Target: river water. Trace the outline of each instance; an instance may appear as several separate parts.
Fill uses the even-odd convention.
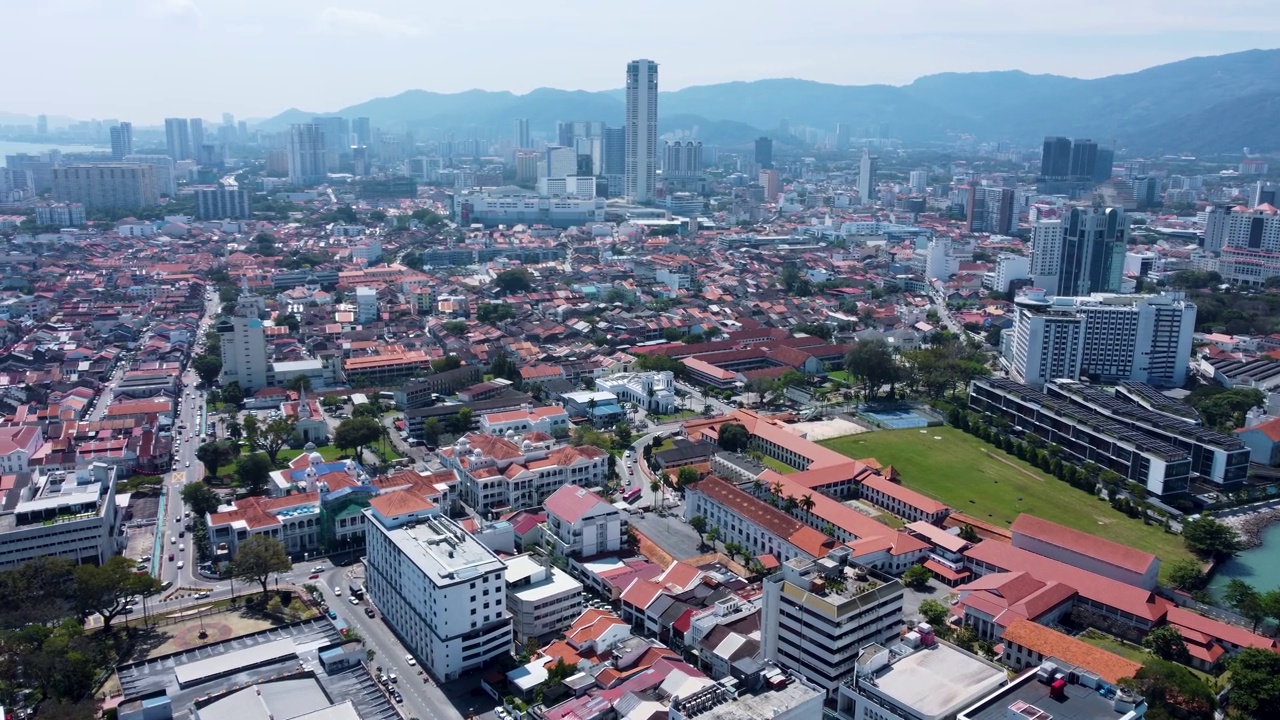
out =
[[[1236,578],[1243,580],[1262,593],[1280,587],[1280,523],[1273,523],[1262,530],[1259,537],[1262,543],[1220,564],[1215,568],[1210,585],[1211,591],[1216,597],[1231,579]]]

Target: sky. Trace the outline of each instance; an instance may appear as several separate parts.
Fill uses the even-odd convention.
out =
[[[622,87],[626,61],[644,57],[659,62],[662,90],[729,81],[789,77],[841,84],[903,84],[932,73],[1014,69],[1087,78],[1130,72],[1183,58],[1280,46],[1280,17],[1271,0],[1076,0],[1066,5],[1002,0],[928,0],[918,4],[869,0],[649,0],[645,2],[558,0],[549,3],[497,0],[453,4],[423,0],[0,0],[10,71],[0,85],[0,113],[122,119],[146,126],[169,116],[219,118],[226,111],[241,119],[266,118],[292,107],[322,113],[413,88],[452,93],[475,88],[523,93],[538,87],[597,90]]]

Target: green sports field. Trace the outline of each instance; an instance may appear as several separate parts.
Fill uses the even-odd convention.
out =
[[[1023,511],[1051,521],[1152,553],[1163,559],[1162,568],[1168,568],[1172,561],[1190,556],[1178,535],[1166,533],[1156,525],[1149,526],[1113,510],[1110,506],[969,435],[951,427],[934,427],[922,432],[917,429],[875,431],[822,442],[824,446],[854,458],[874,458],[884,465],[891,465],[900,473],[902,484],[942,501],[958,511],[1005,528]]]

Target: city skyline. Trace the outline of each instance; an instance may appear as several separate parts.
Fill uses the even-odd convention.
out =
[[[431,72],[457,63],[458,42],[438,42],[477,30],[474,22],[457,16],[432,16],[428,8],[398,0],[357,3],[339,0],[318,6],[295,0],[253,4],[243,0],[138,0],[123,7],[100,1],[77,3],[56,1],[6,9],[12,27],[57,27],[63,40],[58,55],[37,54],[40,33],[17,33],[15,51],[46,59],[45,71],[14,78],[1,114],[131,118],[136,124],[155,125],[168,115],[215,118],[227,110],[242,118],[267,118],[290,108],[325,113],[369,99],[418,88],[447,93],[479,88],[522,94],[539,87],[592,90],[620,90],[616,67],[636,57],[652,57],[664,66],[664,89],[788,76],[841,85],[906,84],[927,74],[1014,69],[1087,78],[1123,73],[1182,59],[1273,46],[1279,23],[1252,0],[1217,9],[1210,17],[1190,1],[1115,10],[1099,2],[1079,2],[1069,25],[1033,8],[1003,8],[994,14],[984,11],[985,1],[960,7],[939,7],[924,16],[907,9],[877,6],[873,12],[801,2],[782,14],[763,2],[690,6],[660,2],[633,16],[572,1],[529,18],[501,2],[482,22],[487,51],[468,59],[465,73]],[[594,58],[590,64],[560,62],[551,54],[530,53],[523,39],[561,34],[575,38]],[[145,85],[181,87],[190,82],[197,58],[217,56],[220,72],[202,77],[199,93],[145,93],[101,77],[134,78]],[[696,44],[665,30],[668,6],[693,26],[720,29]],[[144,31],[149,43],[123,46],[110,39]],[[626,35],[599,31],[625,22]],[[49,92],[51,77],[58,77],[58,92]],[[853,32],[858,43],[841,44]]]

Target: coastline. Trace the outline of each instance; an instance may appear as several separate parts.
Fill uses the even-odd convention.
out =
[[[1270,504],[1269,506],[1242,512],[1235,514],[1217,517],[1219,521],[1232,527],[1238,532],[1244,549],[1249,549],[1257,547],[1262,544],[1261,537],[1262,531],[1270,525],[1280,521],[1280,505]]]

